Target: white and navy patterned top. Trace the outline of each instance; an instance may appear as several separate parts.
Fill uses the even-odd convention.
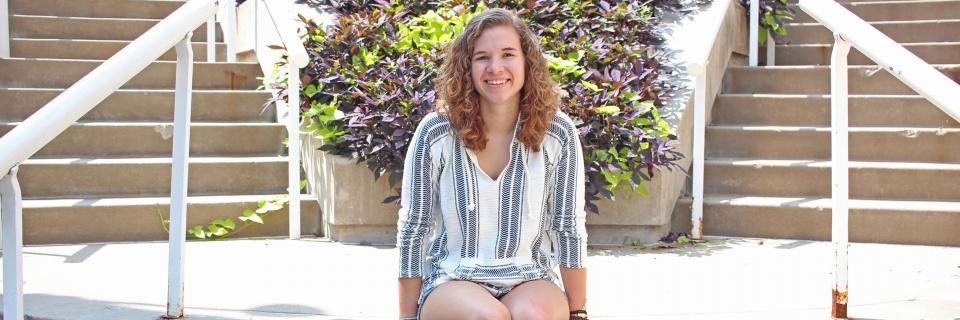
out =
[[[512,286],[528,280],[549,279],[556,281],[555,267],[583,268],[587,242],[584,205],[584,170],[581,146],[575,125],[566,114],[558,113],[553,117],[538,153],[524,146],[518,139],[519,122],[511,146],[509,162],[496,180],[489,178],[478,166],[476,155],[455,135],[446,116],[432,113],[424,118],[417,128],[406,156],[399,213],[397,246],[400,253],[400,278],[424,277],[424,287],[442,278],[475,281],[501,286]]]

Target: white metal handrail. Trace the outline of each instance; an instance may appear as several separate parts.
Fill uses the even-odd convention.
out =
[[[23,319],[22,282],[22,215],[20,190],[16,178],[19,163],[28,159],[106,98],[160,57],[165,52],[176,45],[177,55],[173,164],[171,188],[169,283],[167,317],[183,317],[183,248],[185,240],[187,167],[189,155],[189,130],[193,59],[190,41],[193,31],[215,14],[221,2],[216,0],[190,0],[44,106],[0,139],[0,198],[2,202],[3,249],[4,319]]]
[[[800,8],[834,33],[835,42],[831,58],[831,148],[832,159],[831,178],[833,204],[832,209],[832,239],[835,251],[834,282],[832,292],[832,316],[836,319],[847,319],[848,291],[848,270],[847,261],[849,233],[849,219],[848,200],[849,196],[848,139],[848,72],[847,59],[851,45],[956,120],[960,122],[960,85],[954,82],[915,55],[839,4],[831,0],[800,0]]]
[[[289,239],[297,239],[301,238],[300,227],[300,149],[301,145],[300,138],[300,69],[308,64],[309,58],[294,22],[297,18],[296,11],[290,2],[282,1],[270,2],[258,0],[258,8],[262,7],[265,14],[262,19],[270,19],[270,23],[260,23],[261,15],[257,9],[257,27],[273,25],[274,29],[287,52],[288,60],[287,66],[288,82],[286,107],[287,111],[286,126],[288,133],[288,185]]]
[[[749,45],[748,62],[749,66],[758,66],[759,29],[760,13],[759,4],[761,0],[750,0],[749,3]],[[771,32],[768,32],[766,42],[766,65],[771,66],[775,65],[775,48],[776,44]]]
[[[8,0],[0,0],[0,58],[10,58],[10,43],[9,20],[9,7]]]
[[[226,48],[226,59],[228,63],[236,62],[236,44],[237,22],[235,0],[228,1],[220,1],[216,15],[209,18],[206,23],[206,34],[208,35],[206,41],[207,62],[216,62],[216,48],[215,44],[216,40],[216,21],[220,22]]]
[[[703,207],[704,199],[703,195],[706,115],[708,88],[708,66],[716,62],[710,60],[711,55],[723,24],[730,4],[729,0],[725,1],[715,1],[710,9],[702,13],[702,24],[698,25],[698,30],[710,30],[706,35],[698,35],[697,40],[706,38],[706,42],[698,41],[687,50],[688,72],[694,76],[695,85],[694,90],[694,106],[692,147],[693,151],[692,164],[693,168],[692,183],[693,188],[692,192],[693,204],[691,212],[691,238],[700,240],[703,236]]]

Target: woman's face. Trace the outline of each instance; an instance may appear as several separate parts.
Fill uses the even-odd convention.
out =
[[[509,25],[502,25],[489,28],[483,31],[474,43],[474,51],[471,57],[472,64],[471,77],[474,87],[481,99],[481,106],[519,105],[520,93],[524,83],[525,61],[518,33]]]

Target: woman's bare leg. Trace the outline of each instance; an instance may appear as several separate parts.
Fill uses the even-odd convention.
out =
[[[444,320],[448,319],[463,320],[511,320],[510,313],[504,305],[485,289],[479,285],[468,281],[451,281],[442,284],[432,291],[427,297],[422,308],[420,316],[420,320]]]
[[[513,319],[534,320],[556,320],[569,319],[569,310],[566,298],[561,290],[554,284],[545,280],[534,280],[519,285],[513,289],[500,300],[506,307],[509,311]]]

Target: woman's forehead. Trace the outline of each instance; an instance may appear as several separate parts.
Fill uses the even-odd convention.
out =
[[[520,38],[518,33],[511,25],[498,25],[486,29],[481,32],[479,37],[474,42],[474,53],[478,53],[482,51],[493,51],[516,50],[520,50]]]

